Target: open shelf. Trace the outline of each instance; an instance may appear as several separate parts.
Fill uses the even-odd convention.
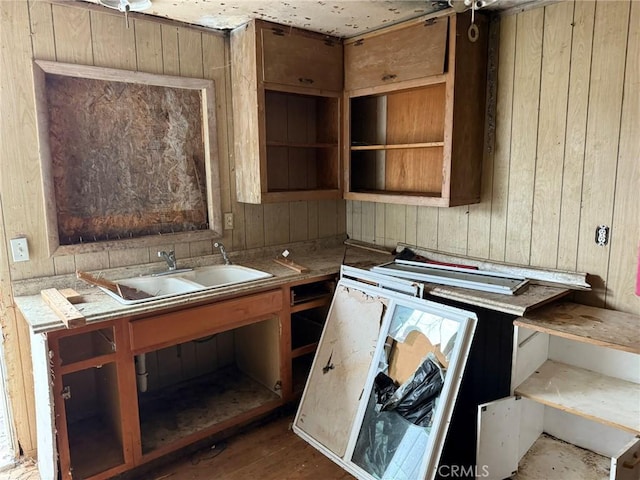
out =
[[[349,193],[375,193],[383,195],[409,194],[432,197],[442,197],[444,152],[446,89],[445,82],[418,88],[377,95],[350,98],[350,124]]]
[[[329,306],[328,304],[300,312],[291,315],[291,332],[292,358],[306,353],[310,353],[314,351],[321,336]]]
[[[271,192],[288,192],[323,190],[339,190],[339,177],[340,156],[339,145],[339,99],[335,97],[327,97],[297,94],[265,90],[265,109],[267,194]]]
[[[278,395],[251,378],[234,366],[229,366],[218,371],[153,393],[139,400],[142,448],[144,454],[182,439],[217,424],[233,418],[239,415],[280,399]]]
[[[511,477],[512,480],[568,479],[572,478],[584,480],[601,480],[609,477],[610,467],[610,458],[601,455],[555,438],[543,433],[537,440],[520,462],[517,474]]]
[[[113,327],[107,327],[89,331],[84,333],[60,337],[58,341],[59,347],[61,365],[69,365],[91,359],[114,353],[116,350],[114,331]]]
[[[268,147],[296,148],[338,148],[339,145],[336,143],[302,143],[284,142],[268,141],[267,144]]]
[[[562,302],[538,309],[514,321],[515,325],[580,342],[601,346],[632,353],[640,354],[640,332],[637,315],[567,302]]]
[[[291,293],[290,304],[293,307],[299,307],[298,310],[305,309],[316,306],[316,302],[321,301],[327,304],[330,302],[334,287],[334,283],[331,279],[326,281],[322,281],[309,283],[295,286],[290,289]],[[311,302],[315,302],[312,306]]]
[[[443,147],[445,142],[428,142],[426,143],[395,144],[373,145],[352,145],[351,148],[352,151],[360,151],[383,150],[401,149],[420,148],[426,148]]]
[[[581,368],[548,360],[515,390],[515,394],[545,405],[555,408],[636,434],[640,434],[640,388],[637,384],[607,376]]]

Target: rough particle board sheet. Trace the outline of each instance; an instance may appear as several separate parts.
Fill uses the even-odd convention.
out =
[[[571,479],[582,480],[600,480],[609,478],[610,464],[610,459],[547,435],[542,434],[521,461],[516,475],[511,480]]]
[[[515,321],[515,325],[577,341],[615,349],[632,353],[640,354],[640,316],[631,314],[568,302],[563,302],[547,306],[529,313]]]

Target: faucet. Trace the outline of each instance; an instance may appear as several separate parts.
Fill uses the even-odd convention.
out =
[[[227,253],[223,244],[218,242],[214,242],[214,248],[219,248],[223,258],[225,265],[231,265],[232,263],[227,254]]]
[[[169,271],[173,271],[176,270],[177,266],[177,262],[175,254],[175,251],[172,250],[168,252],[168,253],[164,251],[159,251],[157,252],[157,256],[163,258],[167,263]]]

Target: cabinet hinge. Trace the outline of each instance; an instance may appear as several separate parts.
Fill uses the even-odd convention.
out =
[[[72,397],[71,396],[70,386],[65,386],[62,391],[61,394],[62,399],[64,400],[68,400]]]
[[[272,28],[272,33],[275,35],[280,36],[284,36],[285,34],[283,29],[279,28]]]
[[[360,39],[356,41],[353,44],[353,46],[360,46],[364,44],[364,39]]]

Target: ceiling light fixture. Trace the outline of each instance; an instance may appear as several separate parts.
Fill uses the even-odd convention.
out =
[[[110,8],[119,10],[121,12],[138,11],[142,11],[147,9],[151,7],[151,0],[99,0],[100,4]]]

